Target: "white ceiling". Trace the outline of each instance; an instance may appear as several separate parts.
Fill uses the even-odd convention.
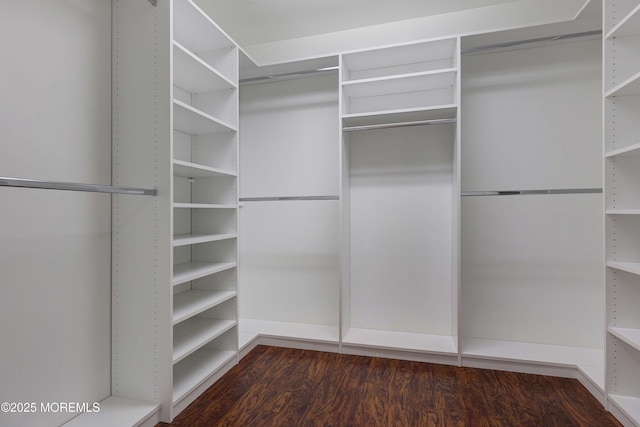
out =
[[[252,45],[329,33],[381,24],[478,8],[504,3],[512,3],[520,0],[195,0],[240,46]]]

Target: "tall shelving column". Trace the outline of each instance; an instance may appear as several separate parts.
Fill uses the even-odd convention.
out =
[[[114,42],[113,57],[113,185],[157,186],[157,198],[116,198],[113,207],[113,284],[112,393],[114,397],[145,401],[160,406],[159,419],[168,423],[195,398],[238,361],[237,303],[238,109],[238,47],[192,0],[162,1],[153,6],[147,1],[114,0],[113,25]]]
[[[173,0],[173,128],[171,169],[173,210],[172,220],[173,272],[172,280],[173,368],[172,419],[211,384],[237,363],[238,336],[237,280],[238,232],[238,48],[192,0]]]
[[[342,351],[346,353],[383,355],[452,364],[459,364],[457,334],[458,292],[459,174],[459,126],[460,77],[458,71],[460,60],[459,38],[453,37],[342,54],[340,58],[340,104],[342,128],[342,157],[341,188],[343,252],[342,261]]]
[[[606,337],[606,386],[610,411],[626,425],[640,425],[640,137],[640,123],[637,119],[640,114],[640,3],[636,0],[606,0],[604,8],[604,137],[606,265],[607,332]]]

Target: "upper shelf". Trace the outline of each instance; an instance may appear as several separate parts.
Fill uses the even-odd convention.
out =
[[[351,81],[402,74],[422,72],[455,67],[457,66],[457,38],[452,38],[397,46],[391,46],[379,49],[349,53],[344,54],[342,58],[344,73],[343,77],[345,81]]]
[[[195,93],[237,88],[236,85],[230,80],[179,43],[174,41],[173,47],[174,63],[174,84],[187,92]]]
[[[637,5],[634,9],[615,25],[605,36],[605,38],[610,39],[617,37],[623,37],[636,35],[640,35],[640,5]]]
[[[174,8],[173,13],[173,24],[174,40],[196,54],[213,51],[225,48],[233,48],[234,44],[230,39],[199,7],[191,0],[173,1]]]
[[[453,68],[402,75],[343,82],[343,91],[346,96],[353,97],[363,97],[415,92],[445,88],[454,86],[456,82],[456,77],[457,69]]]
[[[457,116],[457,109],[456,105],[450,104],[420,108],[412,108],[396,110],[381,111],[361,113],[345,114],[342,117],[343,127],[350,127],[391,124],[402,122],[417,122],[442,119],[455,119]]]

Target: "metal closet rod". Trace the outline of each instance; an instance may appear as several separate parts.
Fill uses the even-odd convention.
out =
[[[461,196],[465,197],[472,196],[500,196],[523,195],[546,195],[569,194],[584,194],[601,193],[603,192],[602,188],[575,188],[571,189],[556,189],[534,190],[518,190],[496,191],[470,191],[462,192]]]
[[[592,36],[602,34],[602,30],[595,30],[593,31],[581,32],[545,37],[528,39],[502,43],[474,47],[461,49],[461,54],[473,53],[512,47],[523,45],[563,40]],[[294,72],[277,74],[251,78],[241,79],[239,84],[268,80],[272,80],[283,79],[320,73],[325,73],[331,71],[336,71],[340,68],[337,66]]]
[[[303,200],[307,201],[312,200],[339,200],[339,196],[278,196],[274,197],[248,197],[238,199],[242,202],[251,202],[274,201],[298,201]]]
[[[150,189],[130,187],[110,186],[91,184],[65,182],[37,180],[16,178],[0,177],[0,186],[39,189],[45,189],[62,190],[104,193],[134,195],[142,195],[157,196],[157,188]]]
[[[357,126],[343,127],[343,132],[348,132],[368,130],[402,127],[418,126],[429,125],[446,124],[451,123],[456,123],[457,119],[455,118],[449,118],[445,119],[436,119],[424,120],[405,122],[387,123],[383,124],[377,124]]]

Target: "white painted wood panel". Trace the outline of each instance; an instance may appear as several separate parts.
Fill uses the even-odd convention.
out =
[[[338,195],[338,155],[337,142],[339,125],[338,112],[338,85],[337,74],[258,85],[244,86],[240,89],[241,139],[240,147],[241,165],[241,197]]]
[[[0,286],[2,290],[0,301],[0,339],[2,343],[0,354],[0,402],[62,402],[99,402],[110,394],[110,345],[111,199],[110,195],[43,190],[0,188]],[[0,123],[0,176],[104,184],[111,185],[111,5],[109,1],[88,2],[83,0],[8,0],[2,2],[0,17],[0,55],[2,59],[0,70]],[[0,425],[23,426],[58,426],[76,415],[72,413],[41,413],[31,414],[0,414]]]
[[[464,113],[462,124],[462,190],[511,190],[590,187],[602,187],[602,166],[600,142],[602,137],[601,64],[601,42],[592,40],[504,52],[464,55],[462,63],[462,105]]]
[[[602,196],[598,194],[560,196],[556,195],[464,197],[462,203],[462,262],[461,337],[598,348],[603,348],[603,264]]]
[[[245,202],[241,210],[240,259],[240,318],[334,326],[337,334],[339,303],[339,275],[338,262],[339,240],[338,230],[339,210],[337,201],[272,201],[268,202]]]
[[[350,154],[350,222],[351,238],[350,317],[348,321],[351,328],[376,329],[390,331],[451,335],[452,261],[452,165],[454,136],[450,125],[439,125],[351,133],[349,140]]]

